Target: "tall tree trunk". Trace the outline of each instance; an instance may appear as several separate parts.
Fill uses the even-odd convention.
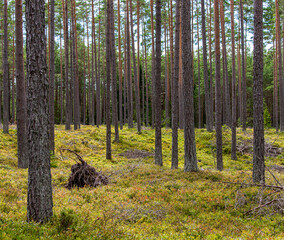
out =
[[[227,126],[231,126],[231,108],[230,99],[229,82],[227,60],[226,40],[225,27],[225,23],[224,8],[223,1],[220,0],[220,10],[221,22],[222,36],[222,40],[223,60],[223,71],[225,78],[223,79],[224,83],[224,87],[225,91],[223,92],[224,100],[224,111],[225,113],[224,118],[224,122]]]
[[[209,0],[209,11],[210,9],[209,18],[209,28],[208,26],[209,32],[209,60],[210,70],[209,74],[210,90],[209,94],[210,102],[210,124],[213,130],[214,120],[214,102],[213,85],[213,76],[212,71],[213,73],[212,60],[212,42],[211,38],[212,30],[211,26],[212,24],[211,19],[212,15],[211,6],[211,0]]]
[[[193,75],[191,51],[191,22],[190,14],[191,6],[190,1],[186,0],[182,0],[181,9],[181,15],[182,37],[182,58],[183,62],[182,66],[183,74],[183,89],[185,110],[184,115],[184,147],[185,151],[184,168],[185,171],[198,171],[196,149],[195,139],[194,122],[194,101],[193,92],[194,88],[193,83]]]
[[[208,78],[208,74],[207,55],[207,48],[206,39],[205,12],[204,0],[201,0],[201,4],[202,22],[202,35],[203,55],[203,69],[204,79],[205,99],[205,107],[206,121],[206,125],[207,131],[211,132],[212,131],[212,127],[210,119],[210,92]]]
[[[127,120],[127,111],[130,111],[127,109],[128,103],[127,103],[128,85],[128,70],[127,72],[128,67],[127,63],[128,63],[127,39],[127,33],[126,22],[126,18],[125,21],[125,28],[124,49],[124,124],[126,124]],[[129,115],[129,112],[128,113]]]
[[[170,20],[169,18],[170,24],[170,51],[171,57],[170,55],[171,61],[170,59],[171,67],[171,75],[170,79],[171,85],[171,104],[170,109],[173,105],[173,90],[174,72],[174,52],[173,35],[173,12],[172,1],[174,0],[170,0]],[[169,118],[171,117],[170,115]],[[170,123],[170,118],[169,121]]]
[[[198,128],[200,128],[202,127],[201,118],[201,94],[200,77],[201,79],[200,72],[200,52],[199,41],[200,43],[199,34],[199,12],[197,4],[197,0],[196,2],[197,16],[197,36],[198,52]]]
[[[254,102],[253,104],[254,126],[253,163],[253,181],[257,183],[260,182],[264,184],[265,182],[265,175],[264,152],[265,154],[264,145],[265,140],[264,137],[264,130],[263,107],[263,1],[259,0],[255,0],[254,3],[254,47],[253,80],[253,84]],[[276,4],[277,6],[278,0],[276,0]]]
[[[12,55],[13,57],[12,74],[12,100],[11,98],[12,102],[12,110],[11,123],[14,124],[15,120],[15,39],[14,41],[15,31],[13,34],[13,51]]]
[[[247,111],[247,104],[246,83],[245,64],[245,55],[244,36],[244,25],[243,6],[243,0],[240,0],[240,9],[241,27],[241,42],[242,60],[242,112],[243,116],[242,127],[243,131],[246,131]]]
[[[101,34],[100,36],[101,28],[101,18],[99,18],[99,22],[98,37],[98,59],[97,68],[98,66],[97,75],[97,81],[96,98],[97,118],[97,126],[98,128],[102,121],[101,118],[101,105],[100,101],[101,97],[101,79],[100,62],[101,64],[100,55],[100,46]],[[99,17],[101,12],[100,3],[99,5]]]
[[[152,111],[152,128],[154,128],[155,124],[155,103],[154,105],[155,99],[155,61],[156,63],[155,56],[155,49],[154,32],[154,19],[153,4],[153,0],[150,0],[151,14],[151,28],[152,46],[152,80],[151,78],[152,84],[152,90],[151,99],[152,105],[151,103]]]
[[[132,87],[131,68],[131,55],[130,44],[129,21],[129,0],[126,0],[126,5],[127,11],[126,15],[127,15],[126,25],[127,37],[127,71],[128,89],[128,95],[127,99],[128,103],[128,128],[133,128],[133,104],[132,91]]]
[[[179,127],[180,129],[184,129],[184,106],[183,91],[183,87],[182,70],[182,34],[181,23],[181,19],[180,21],[179,28],[180,26],[179,35],[179,83],[178,87],[179,101]]]
[[[165,28],[164,32],[165,42],[165,111],[166,117],[165,121],[166,123],[166,127],[169,128],[169,97],[170,97],[169,93],[170,89],[169,82],[168,68],[167,53],[167,33],[166,22],[164,28]]]
[[[88,18],[89,20],[88,15],[88,10],[86,13],[86,17],[87,33],[87,52],[88,58],[87,56],[88,66],[88,79],[87,77],[88,81],[88,121],[90,125],[91,123],[90,115],[91,113],[91,94],[92,96],[91,89],[91,83],[90,79],[91,80],[90,76],[91,76],[90,62],[89,41],[89,29],[88,24],[89,26]]]
[[[144,46],[145,47],[144,51],[145,57],[145,73],[146,89],[146,125],[148,128],[149,122],[149,83],[148,79],[147,62],[147,55],[146,44],[146,40]]]
[[[133,67],[134,73],[135,91],[136,109],[137,127],[138,133],[142,132],[141,131],[141,124],[140,105],[140,98],[139,85],[139,81],[137,71],[135,53],[135,45],[133,27],[133,13],[132,4],[132,0],[130,0],[130,8],[131,26],[131,31],[132,45],[132,49]]]
[[[214,21],[215,43],[215,95],[216,93],[215,102],[215,107],[216,115],[215,113],[216,129],[216,144],[217,154],[216,152],[217,160],[217,169],[221,171],[223,168],[222,146],[222,109],[220,108],[221,104],[221,90],[220,69],[220,32],[219,27],[220,29],[219,20],[219,0],[214,0]]]
[[[83,50],[83,79],[82,86],[83,90],[82,105],[82,124],[85,125],[86,123],[86,48],[84,43]],[[83,27],[84,25],[83,32],[84,32],[83,37],[83,41],[85,44],[85,26],[83,21]]]
[[[107,14],[106,35],[106,78],[107,82],[106,93],[106,123],[107,127],[106,138],[106,159],[110,159],[112,158],[111,153],[111,126],[110,105],[110,95],[111,75],[111,25],[111,1],[114,1],[112,0],[107,0]]]
[[[161,0],[156,0],[156,52],[155,61],[156,59],[155,68],[156,72],[155,83],[155,164],[161,166],[163,165],[162,156],[162,149],[161,128]]]
[[[279,113],[278,104],[278,80],[277,59],[277,41],[275,41],[276,43],[276,47],[274,55],[274,87],[274,124],[277,132],[279,129],[279,120],[278,111]]]
[[[9,72],[8,53],[8,19],[7,4],[7,0],[4,0],[4,37],[3,56],[3,96],[4,100],[3,105],[3,132],[7,134],[9,133],[9,98],[10,100],[9,91],[10,93],[9,86]]]
[[[27,146],[26,125],[27,127],[26,120],[26,94],[25,83],[24,64],[23,41],[23,29],[22,25],[23,21],[22,14],[22,1],[20,0],[15,3],[16,25],[15,29],[16,37],[16,86],[17,90],[16,99],[16,110],[17,132],[18,159],[18,168],[27,168],[28,166]],[[1,116],[0,121],[1,123]]]
[[[61,126],[63,124],[63,120],[64,116],[63,113],[64,109],[63,104],[64,100],[63,93],[63,63],[62,54],[63,56],[62,51],[62,33],[60,28],[60,72],[61,76],[60,81],[60,122]],[[64,24],[63,27],[64,29]]]
[[[118,121],[117,94],[116,75],[116,66],[115,47],[115,37],[114,30],[115,32],[114,23],[114,15],[113,4],[113,0],[111,0],[110,3],[110,15],[111,27],[110,31],[111,43],[110,49],[111,63],[112,83],[111,87],[112,89],[112,115],[115,128],[115,137],[114,141],[117,142],[119,142],[119,136]]]
[[[122,103],[122,68],[121,51],[121,41],[120,24],[120,0],[118,0],[118,39],[119,57],[119,113],[120,129],[123,129],[123,120]]]
[[[55,71],[55,64],[54,59],[55,61],[54,50],[54,14],[55,16],[54,0],[50,0],[50,6],[48,6],[50,9],[50,15],[49,44],[49,57],[50,55],[49,62],[49,126],[50,150],[53,154],[55,151],[55,144],[54,119],[54,91]]]
[[[282,61],[281,44],[281,40],[280,25],[279,6],[279,0],[275,0],[276,20],[276,39],[277,45],[276,43],[277,49],[278,61],[279,81],[279,88],[280,108],[280,131],[284,131],[284,88],[283,69]]]
[[[179,70],[179,64],[180,42],[179,44],[180,38],[179,39],[180,31],[180,11],[181,7],[180,0],[176,0],[176,14],[175,19],[176,23],[175,30],[175,43],[174,48],[175,46],[174,67],[174,72],[172,82],[172,159],[171,168],[174,169],[178,168],[178,129],[179,107],[179,97],[178,92]]]
[[[95,122],[94,121],[94,110],[95,106],[94,85],[94,78],[95,74],[94,69],[94,34],[95,36],[94,27],[94,1],[92,0],[92,38],[91,36],[92,41],[92,45],[91,49],[92,53],[91,54],[92,58],[91,67],[92,77],[90,85],[90,95],[89,97],[91,98],[90,102],[89,119],[90,117],[89,121],[92,126],[94,126]]]
[[[236,150],[236,123],[237,119],[236,102],[236,81],[235,62],[235,39],[234,20],[234,0],[231,0],[230,2],[231,16],[231,38],[232,58],[232,120],[231,124],[232,132],[231,154],[231,158],[232,160],[236,160],[237,159]]]
[[[53,215],[52,206],[53,208],[51,178],[50,165],[49,142],[48,93],[47,65],[46,62],[46,47],[45,24],[45,0],[34,1],[28,0],[26,2],[26,21],[27,43],[27,75],[28,85],[27,108],[28,132],[28,152],[29,162],[27,208],[27,213],[28,221],[45,222]]]
[[[66,101],[66,105],[65,110],[66,114],[65,119],[65,128],[66,130],[70,130],[71,116],[71,110],[70,112],[71,107],[69,81],[69,69],[68,71],[69,65],[69,44],[68,46],[69,41],[68,36],[69,36],[68,31],[68,1],[66,0],[62,0],[62,7],[64,8],[63,15],[64,35],[64,40],[65,60],[65,90],[66,98],[65,96]]]
[[[243,113],[242,108],[243,110],[242,99],[242,85],[241,68],[241,55],[240,50],[241,52],[240,35],[240,19],[239,21],[238,38],[238,57],[237,55],[238,61],[238,108],[240,121],[240,125],[242,125],[243,119]]]

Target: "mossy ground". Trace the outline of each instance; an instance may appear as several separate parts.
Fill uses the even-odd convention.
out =
[[[252,155],[238,155],[238,160],[234,161],[230,159],[230,129],[223,128],[224,171],[220,172],[215,170],[214,152],[215,133],[209,133],[204,129],[196,129],[196,145],[200,171],[196,173],[183,173],[183,132],[179,131],[179,163],[180,169],[170,170],[171,158],[171,129],[163,129],[163,153],[164,167],[155,167],[153,157],[149,157],[141,159],[128,159],[120,154],[126,151],[137,149],[154,153],[154,130],[148,128],[143,130],[141,134],[137,134],[136,130],[124,128],[120,133],[120,142],[112,144],[113,160],[105,160],[105,127],[82,126],[81,130],[73,131],[65,131],[63,126],[56,126],[56,154],[51,159],[53,184],[54,216],[50,222],[46,224],[26,223],[27,170],[17,169],[17,155],[16,130],[10,130],[10,135],[5,135],[0,131],[0,239],[284,239],[284,220],[282,215],[265,212],[255,215],[245,215],[244,213],[258,204],[259,197],[269,194],[274,190],[267,189],[263,190],[257,187],[240,188],[240,186],[221,183],[226,181],[245,182],[251,182]],[[68,148],[76,151],[91,165],[97,169],[109,174],[113,173],[111,184],[93,189],[88,188],[68,190],[64,186],[68,179],[71,165],[74,164],[73,156],[67,153],[60,154],[59,148]],[[265,130],[265,139],[284,149],[284,133],[276,134],[274,130]],[[284,153],[275,158],[266,158],[266,166],[284,165]],[[248,129],[247,134],[238,129],[237,136],[238,140],[252,137],[252,130]],[[273,172],[283,184],[284,177],[283,173]],[[267,183],[274,184],[272,177],[266,172]]]

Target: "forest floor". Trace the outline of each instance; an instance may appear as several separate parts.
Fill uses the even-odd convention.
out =
[[[56,126],[56,153],[51,159],[54,208],[54,216],[48,224],[27,223],[26,218],[27,181],[28,170],[17,169],[17,158],[16,129],[11,129],[9,135],[4,135],[0,129],[0,239],[139,239],[284,239],[284,226],[283,209],[279,210],[276,205],[268,205],[251,212],[250,210],[277,196],[278,192],[271,188],[225,183],[232,182],[251,183],[252,175],[252,150],[249,146],[252,138],[252,130],[248,129],[246,133],[237,129],[237,139],[241,149],[235,161],[230,159],[231,148],[230,143],[231,136],[229,128],[223,127],[224,172],[216,171],[215,152],[215,133],[209,133],[204,129],[196,129],[196,142],[199,171],[195,173],[184,173],[183,168],[183,132],[179,131],[179,169],[171,171],[171,129],[162,129],[163,157],[164,167],[154,166],[154,130],[145,127],[141,134],[137,134],[136,129],[123,129],[120,133],[120,142],[112,144],[112,160],[105,160],[105,125],[99,128],[87,126],[75,131],[65,131],[63,126]],[[71,173],[70,168],[75,163],[73,155],[65,151],[59,152],[60,148],[68,148],[80,154],[87,163],[110,176],[110,184],[92,188],[87,187],[69,190],[65,186]],[[269,128],[265,133],[266,141],[282,152],[278,156],[266,157],[266,164],[272,172],[266,171],[266,184],[276,185],[273,175],[283,184],[284,180],[284,133],[278,133]]]

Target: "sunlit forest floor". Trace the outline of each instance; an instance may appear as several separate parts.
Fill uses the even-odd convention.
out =
[[[171,129],[162,129],[163,155],[164,167],[154,166],[154,130],[145,127],[140,135],[136,130],[125,127],[120,133],[120,142],[112,144],[112,160],[105,160],[105,125],[99,128],[88,126],[82,126],[81,130],[73,131],[65,131],[63,126],[56,126],[56,153],[51,160],[53,184],[54,216],[50,222],[46,224],[26,223],[27,170],[17,169],[17,158],[16,129],[11,129],[9,135],[5,135],[0,130],[0,239],[270,239],[284,239],[284,224],[283,211],[276,211],[273,206],[265,207],[247,214],[248,211],[260,205],[262,200],[271,195],[275,196],[275,190],[268,188],[264,189],[259,187],[230,184],[223,182],[234,182],[251,183],[252,169],[252,149],[248,149],[242,153],[238,152],[238,160],[230,160],[231,147],[230,142],[231,136],[229,128],[223,127],[223,134],[224,172],[216,171],[215,154],[215,133],[209,133],[204,129],[196,129],[196,141],[199,170],[197,173],[183,173],[183,132],[179,131],[179,170],[171,170]],[[110,177],[111,181],[109,185],[92,189],[87,187],[80,189],[75,188],[71,190],[64,188],[70,174],[71,166],[75,163],[73,154],[63,151],[59,152],[61,148],[67,148],[75,151],[79,154],[91,165]],[[266,157],[266,164],[278,180],[284,184],[284,171],[279,166],[284,166],[284,151],[276,157]],[[266,141],[272,143],[275,147],[284,149],[284,133],[276,133],[273,129],[265,131]],[[238,128],[237,133],[238,144],[249,145],[253,132],[249,128],[245,134]],[[267,170],[266,175],[266,184],[276,185],[275,180]]]

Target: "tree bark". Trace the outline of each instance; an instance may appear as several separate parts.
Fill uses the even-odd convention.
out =
[[[264,134],[264,130],[263,107],[263,2],[260,0],[254,0],[254,43],[253,82],[253,86],[254,104],[253,102],[254,128],[253,161],[253,180],[256,184],[260,182],[264,184],[265,180],[264,147],[264,141],[265,143]],[[276,4],[279,2],[276,0]]]
[[[155,124],[155,103],[154,105],[155,99],[155,61],[156,63],[155,56],[155,49],[154,32],[154,19],[153,4],[153,0],[150,0],[151,14],[151,28],[152,46],[152,80],[151,78],[152,86],[151,99],[152,105],[151,103],[152,111],[152,128],[154,128]]]
[[[243,117],[242,122],[242,127],[243,131],[246,131],[247,111],[247,102],[246,83],[245,64],[245,55],[244,36],[244,25],[243,6],[243,0],[240,0],[240,9],[241,27],[241,42],[242,60],[242,113]]]
[[[10,96],[9,91],[10,93],[9,84],[9,72],[8,53],[8,19],[7,4],[7,0],[4,0],[4,37],[3,56],[3,105],[3,133],[9,134],[9,106]]]
[[[180,42],[179,34],[180,36],[180,9],[181,7],[180,0],[176,0],[176,13],[175,20],[176,24],[175,29],[175,45],[174,68],[172,83],[172,159],[171,168],[174,169],[178,168],[178,129],[179,109],[179,96],[178,92],[179,70],[179,55],[180,51],[179,49],[180,45],[179,40]]]
[[[122,102],[122,68],[121,51],[121,41],[120,24],[120,0],[118,0],[118,39],[119,57],[119,114],[120,128],[122,131],[123,127],[123,119]]]
[[[132,47],[132,56],[134,75],[135,89],[136,111],[137,125],[137,129],[138,133],[141,133],[141,123],[140,106],[140,96],[139,85],[139,81],[137,71],[136,61],[135,54],[135,45],[133,27],[133,13],[132,4],[132,0],[130,0],[130,11],[131,25],[131,29]]]
[[[221,90],[220,69],[220,32],[219,27],[220,29],[219,20],[219,0],[214,0],[214,16],[215,48],[215,95],[216,93],[215,102],[215,107],[216,115],[215,113],[216,129],[216,144],[217,154],[216,152],[217,160],[217,169],[221,171],[223,168],[222,146],[222,109],[220,108],[221,104]]]
[[[224,117],[224,122],[227,126],[231,126],[231,106],[230,99],[229,82],[228,71],[227,56],[226,43],[225,24],[224,7],[223,3],[224,4],[222,0],[220,0],[220,12],[221,22],[222,36],[222,40],[223,60],[223,72],[224,80],[223,78],[224,84],[224,90],[223,94],[224,98],[224,102],[223,106],[224,110],[224,114],[223,119]]]
[[[198,171],[196,149],[195,139],[194,122],[194,105],[193,92],[194,88],[193,83],[193,77],[191,45],[191,10],[191,6],[190,1],[186,0],[182,0],[181,9],[181,15],[182,37],[182,59],[183,81],[183,88],[185,112],[184,113],[184,146],[185,152],[184,169],[187,173],[187,171]]]
[[[163,165],[162,156],[162,149],[161,128],[161,0],[156,0],[156,52],[155,61],[156,59],[155,68],[156,72],[155,83],[155,164],[161,166]]]
[[[201,4],[202,22],[202,34],[203,54],[203,70],[204,78],[205,98],[205,107],[206,121],[206,125],[207,131],[211,132],[213,127],[212,127],[210,119],[210,92],[208,78],[208,74],[207,55],[206,34],[205,17],[205,11],[204,0],[201,0]]]
[[[18,159],[18,168],[27,168],[28,166],[27,145],[26,126],[26,92],[25,83],[24,64],[23,41],[23,29],[22,25],[23,21],[22,14],[22,1],[20,0],[15,2],[16,24],[16,29],[15,27],[16,35],[16,86],[17,90],[16,99],[16,110],[17,132]],[[1,117],[0,120],[1,123]]]
[[[55,144],[54,119],[54,91],[55,71],[55,64],[54,59],[55,61],[54,50],[54,14],[55,16],[54,0],[50,0],[50,6],[48,6],[50,9],[50,27],[49,32],[50,30],[49,39],[49,57],[50,55],[49,62],[49,122],[49,128],[50,134],[49,132],[50,142],[50,150],[54,155],[55,149]]]
[[[107,82],[106,93],[106,123],[107,127],[106,138],[106,159],[110,159],[112,158],[111,153],[111,126],[110,105],[110,95],[111,75],[111,25],[111,1],[113,0],[107,0],[107,14],[106,35],[106,78]]]
[[[117,98],[117,94],[116,75],[116,65],[115,46],[115,37],[114,30],[115,32],[114,25],[114,17],[113,4],[113,0],[111,0],[110,3],[110,15],[111,27],[110,31],[111,43],[110,49],[111,63],[112,83],[111,85],[112,91],[112,116],[114,124],[115,130],[115,137],[114,141],[117,142],[119,142],[119,136],[118,121],[118,117]]]
[[[278,62],[279,82],[279,92],[280,106],[279,111],[280,109],[280,131],[284,131],[284,87],[283,68],[282,62],[281,43],[280,23],[279,8],[279,0],[275,0],[276,18],[276,36],[277,48]]]
[[[236,81],[235,62],[235,39],[234,20],[234,0],[231,0],[230,2],[231,16],[231,37],[232,57],[232,121],[231,125],[232,131],[232,135],[231,154],[231,159],[233,160],[237,160],[236,149],[236,123],[237,119],[236,104]]]
[[[27,107],[28,135],[28,156],[29,160],[27,210],[27,215],[28,221],[45,222],[51,218],[53,214],[52,207],[53,209],[51,177],[50,166],[49,143],[48,93],[48,80],[47,75],[46,52],[45,19],[45,0],[40,0],[36,1],[26,0],[26,23],[27,45],[27,76],[28,84]]]

